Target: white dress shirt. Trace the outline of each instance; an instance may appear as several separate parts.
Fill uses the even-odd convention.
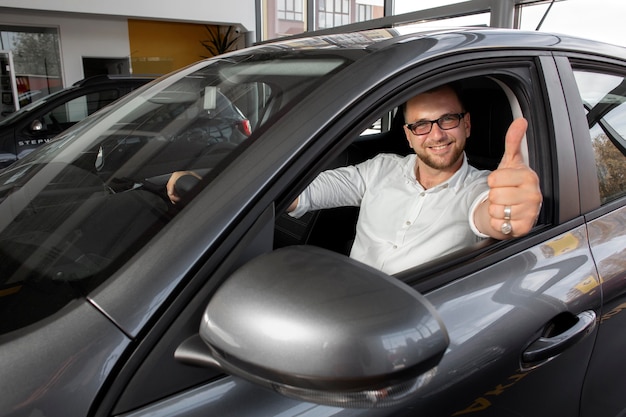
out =
[[[308,211],[343,206],[360,206],[355,239],[350,256],[355,259],[391,274],[410,268],[472,244],[485,237],[476,228],[473,221],[473,213],[478,204],[486,199],[489,189],[487,182],[488,171],[480,171],[469,165],[465,157],[461,168],[447,181],[426,191],[417,180],[415,174],[416,155],[403,156],[388,154],[382,154],[360,164],[322,172],[300,195],[297,208],[289,215],[299,217]]]

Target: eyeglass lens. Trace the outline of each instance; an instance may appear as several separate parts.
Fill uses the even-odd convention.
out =
[[[439,127],[443,130],[447,130],[455,128],[459,126],[460,121],[463,117],[465,113],[460,113],[456,114],[447,114],[440,117],[439,119],[435,120],[426,121],[426,120],[407,125],[407,126],[414,134],[419,135],[430,133],[433,124],[437,123]]]

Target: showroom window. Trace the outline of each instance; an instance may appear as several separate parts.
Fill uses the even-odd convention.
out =
[[[409,0],[394,0],[393,5],[394,15],[424,10],[443,6],[452,5],[459,3],[463,3],[466,1],[458,0],[423,0],[419,1]]]
[[[299,22],[303,21],[303,5],[301,1],[295,0],[277,0],[278,7],[277,8],[277,13],[278,19],[282,20],[299,21]]]
[[[373,17],[373,7],[372,5],[362,4],[357,4],[357,21],[362,22],[360,21],[364,21],[371,20]]]
[[[38,27],[24,27],[0,25],[0,51],[12,54],[11,69],[3,68],[0,88],[2,89],[2,113],[5,115],[27,104],[36,99],[62,88],[60,51],[58,30],[54,28]],[[11,87],[13,74],[15,80],[17,99]]]
[[[592,144],[595,157],[601,200],[603,204],[616,199],[626,194],[626,126],[624,122],[626,114],[626,80],[625,76],[585,71],[576,71],[575,75],[587,117]]]
[[[265,13],[263,19],[263,40],[299,34],[309,30],[325,29],[374,19],[384,17],[384,0],[262,0],[263,9]]]
[[[325,28],[339,26],[351,23],[350,16],[350,0],[318,0],[318,28]]]
[[[272,39],[301,33],[306,30],[306,18],[305,14],[306,8],[306,4],[305,0],[262,0],[263,8],[265,12],[263,20],[263,39]]]

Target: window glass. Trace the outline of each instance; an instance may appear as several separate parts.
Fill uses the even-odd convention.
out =
[[[268,48],[264,53],[232,55],[228,58],[201,62],[178,72],[145,89],[132,93],[75,128],[31,153],[0,173],[0,324],[0,334],[26,326],[50,315],[74,299],[82,297],[104,282],[151,239],[184,208],[184,204],[173,205],[166,193],[165,184],[173,171],[192,170],[205,177],[204,186],[217,176],[253,140],[259,127],[274,120],[276,115],[349,61],[325,51],[324,55],[299,58],[285,57],[281,49]],[[109,98],[105,95],[91,94],[50,114],[60,122],[88,112],[92,99],[99,104]]]
[[[263,40],[271,39],[298,34],[308,31],[335,27],[384,17],[384,0],[264,0],[262,8],[263,12]],[[315,15],[315,19],[308,18],[315,22],[313,27],[307,27],[307,1],[311,1]]]
[[[461,26],[489,26],[490,22],[490,13],[479,13],[464,16],[454,17],[416,23],[415,25],[419,25],[420,27],[427,28],[433,27],[434,28],[446,27]]]
[[[584,71],[576,71],[575,75],[587,117],[593,149],[595,156],[601,199],[603,203],[613,200],[626,194],[626,105],[626,79],[622,76]]]
[[[425,20],[420,24],[425,27],[476,26],[490,26],[490,12],[481,12],[462,15],[458,15],[454,17],[437,18],[434,20]],[[458,4],[467,2],[467,0],[423,0],[418,2],[411,0],[394,0],[393,5],[393,14],[397,15],[436,8],[438,7]]]
[[[315,20],[315,26],[312,30],[332,28],[349,24],[384,17],[384,0],[359,0],[355,1],[343,0],[311,0],[316,4],[317,16]]]
[[[418,1],[410,0],[394,0],[393,4],[394,10],[395,15],[438,7],[448,5],[460,3],[467,1],[465,0],[422,0]]]
[[[49,125],[59,124],[68,126],[76,123],[119,98],[120,92],[116,89],[107,90],[89,93],[73,99],[56,107],[44,116],[45,122]]]
[[[547,32],[566,34],[620,45],[624,45],[626,30],[623,24],[623,17],[626,12],[626,2],[619,0],[603,0],[599,2],[595,0],[566,0],[568,1],[545,2],[529,2],[518,6],[519,14],[519,29],[535,31],[539,26],[539,30]]]
[[[263,39],[270,39],[302,33],[306,30],[305,14],[306,6],[305,0],[263,0]]]
[[[49,134],[60,133],[93,113],[111,103],[120,97],[120,92],[117,88],[88,93],[75,98],[59,105],[42,116],[43,124],[43,131]]]
[[[12,51],[13,60],[13,68],[5,68],[15,74],[19,107],[25,106],[35,100],[62,88],[59,37],[57,28],[11,26],[0,25],[0,50]],[[11,93],[10,87],[5,81],[4,75],[0,80],[0,89],[3,96]],[[2,109],[0,120],[15,108],[11,106],[7,106]],[[3,75],[8,74],[3,67]]]

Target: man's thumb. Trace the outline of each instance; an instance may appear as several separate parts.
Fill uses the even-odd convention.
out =
[[[499,165],[499,168],[506,168],[525,163],[524,162],[521,146],[528,124],[525,118],[518,118],[511,123],[505,137],[505,148],[503,156]]]

